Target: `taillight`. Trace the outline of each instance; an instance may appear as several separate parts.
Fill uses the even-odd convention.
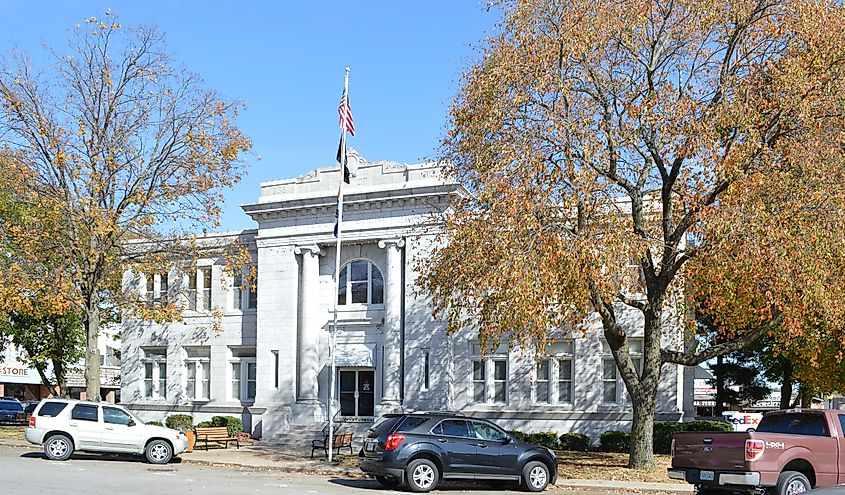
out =
[[[755,461],[761,457],[765,450],[765,442],[762,440],[747,439],[745,442],[745,461]]]
[[[30,416],[29,421],[29,427],[34,428],[36,425],[36,417],[34,416]]]
[[[405,436],[401,434],[394,434],[389,435],[386,440],[385,445],[385,450],[389,451],[393,450],[399,446],[404,440]]]
[[[673,438],[671,442],[670,453],[670,454],[673,458],[675,455],[675,439]]]

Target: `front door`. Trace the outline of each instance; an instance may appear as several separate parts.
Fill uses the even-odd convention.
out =
[[[141,451],[141,426],[135,424],[130,415],[118,408],[114,407],[102,406],[103,418],[103,430],[101,438],[102,447],[110,451],[137,452]]]
[[[519,450],[516,445],[505,432],[488,423],[481,421],[471,421],[471,427],[478,441],[476,454],[477,474],[490,479],[509,479],[519,475],[517,461]]]
[[[476,473],[476,458],[478,441],[466,420],[449,419],[442,421],[432,429],[436,443],[441,448],[445,458],[445,465],[443,469],[443,478],[474,478]]]
[[[374,416],[374,411],[375,385],[374,378],[375,374],[374,370],[339,370],[339,388],[340,410],[341,416]]]

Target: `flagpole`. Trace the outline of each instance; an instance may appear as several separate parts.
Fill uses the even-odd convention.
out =
[[[333,459],[334,413],[335,382],[336,366],[335,362],[336,346],[336,336],[338,321],[338,311],[339,277],[341,258],[341,241],[343,210],[343,196],[345,149],[346,127],[342,128],[342,139],[343,153],[340,165],[337,211],[337,235],[334,277],[335,281],[333,323],[330,333],[330,383],[328,411],[329,421],[329,430],[327,459],[330,464]],[[350,67],[345,67],[344,98],[348,98],[348,87]]]

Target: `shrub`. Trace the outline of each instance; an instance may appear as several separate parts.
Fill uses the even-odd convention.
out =
[[[205,428],[210,427],[212,426],[212,422],[210,420],[208,421],[203,421],[197,424],[196,426],[199,428]]]
[[[165,426],[159,421],[150,421],[143,424],[149,425],[158,426]]]
[[[543,432],[527,433],[513,430],[509,432],[516,440],[532,443],[554,449],[558,448],[557,435],[555,432]]]
[[[193,429],[193,420],[192,416],[184,414],[175,414],[166,418],[165,425],[166,427],[183,431],[187,431]]]
[[[229,436],[234,436],[238,433],[243,431],[243,424],[241,419],[233,416],[215,416],[211,418],[211,426],[217,427],[222,426],[228,427],[227,428]]]
[[[733,426],[731,423],[725,421],[711,420],[698,420],[682,424],[685,426],[685,431],[705,432],[709,431],[714,432],[730,432],[734,431]]]
[[[507,432],[516,440],[519,441],[528,441],[529,434],[516,430],[511,430]]]
[[[666,422],[654,422],[653,439],[653,452],[657,454],[669,454],[671,449],[671,443],[674,434],[678,432],[686,431],[686,425],[690,423]]]
[[[601,450],[608,452],[628,452],[630,449],[630,432],[624,431],[604,431],[600,437],[600,442]]]
[[[578,451],[587,452],[590,446],[591,442],[590,437],[581,433],[569,432],[561,435],[558,439],[559,448],[563,450]]]

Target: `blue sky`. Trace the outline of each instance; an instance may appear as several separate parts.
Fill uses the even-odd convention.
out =
[[[260,182],[298,176],[316,168],[334,165],[338,136],[337,107],[342,90],[344,67],[350,66],[350,97],[357,133],[348,142],[368,160],[387,159],[409,164],[434,157],[445,127],[449,104],[458,91],[461,74],[476,60],[484,39],[493,34],[500,12],[487,10],[484,0],[300,2],[145,1],[0,1],[0,51],[4,56],[14,47],[39,55],[45,43],[61,48],[71,27],[91,16],[100,16],[109,7],[123,23],[155,25],[166,34],[170,53],[190,70],[202,74],[208,86],[226,97],[244,100],[248,106],[238,122],[254,143],[253,155],[246,178],[228,194],[220,231],[254,227],[238,205],[257,201]]]

